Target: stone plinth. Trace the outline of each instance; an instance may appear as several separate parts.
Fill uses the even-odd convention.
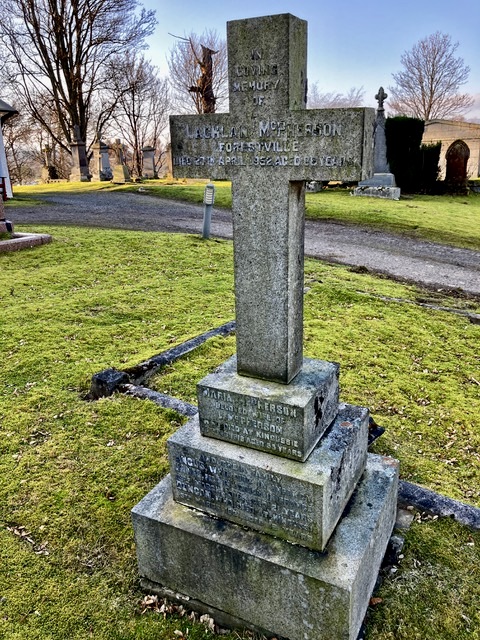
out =
[[[337,364],[325,361],[306,359],[300,372],[289,385],[239,375],[236,371],[236,358],[232,357],[214,373],[206,376],[197,386],[197,391],[201,434],[292,459],[304,461],[337,414],[339,392],[338,383],[339,368]]]
[[[169,438],[168,447],[174,499],[178,502],[214,515],[314,549],[323,550],[334,529],[364,469],[368,442],[368,410],[344,404],[328,433],[315,448],[305,463],[292,461],[276,456],[201,436],[196,416]]]
[[[360,187],[364,186],[385,187],[396,187],[395,176],[391,173],[374,173],[373,177],[369,179],[359,182]]]
[[[398,469],[396,461],[369,454],[366,470],[342,518],[324,552],[316,551],[218,519],[175,502],[172,497],[170,476],[166,478],[132,510],[140,576],[146,578],[149,592],[164,593],[163,588],[183,594],[208,608],[215,608],[238,620],[291,640],[355,640],[363,620],[375,583],[380,565],[395,521]]]
[[[359,186],[354,189],[353,196],[364,196],[396,200],[400,200],[401,190],[399,187],[385,186],[381,185],[371,185]]]
[[[92,179],[89,171],[86,154],[85,143],[79,140],[78,140],[71,143],[72,163],[72,168],[69,177],[69,181],[77,181],[88,182]]]

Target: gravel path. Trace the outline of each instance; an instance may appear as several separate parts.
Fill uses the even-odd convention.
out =
[[[305,251],[307,255],[331,262],[366,268],[373,272],[386,274],[396,279],[416,282],[430,287],[462,290],[469,294],[480,295],[480,252],[454,248],[432,242],[420,241],[404,236],[372,230],[367,228],[322,221],[306,221]],[[139,193],[95,193],[42,196],[46,206],[12,208],[10,215],[15,224],[59,224],[152,231],[202,233],[203,206],[162,199]],[[214,208],[212,217],[211,232],[214,237],[232,238],[231,212]]]

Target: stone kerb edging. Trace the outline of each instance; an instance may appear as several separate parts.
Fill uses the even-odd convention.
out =
[[[0,253],[12,252],[29,248],[49,243],[52,241],[52,236],[49,234],[21,233],[15,232],[12,238],[0,241]]]

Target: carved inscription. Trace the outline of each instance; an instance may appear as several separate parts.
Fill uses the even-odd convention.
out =
[[[239,64],[235,65],[233,69],[233,76],[230,86],[230,92],[233,95],[239,92],[246,92],[251,93],[253,102],[256,106],[260,106],[264,105],[265,97],[265,93],[278,91],[280,86],[281,81],[278,75],[278,63],[271,64],[263,62],[264,53],[262,49],[255,49],[251,51],[250,57],[253,63]]]
[[[203,388],[201,392],[204,400],[208,402],[208,408],[201,413],[200,422],[203,431],[217,434],[227,440],[285,456],[302,459],[302,442],[292,435],[296,430],[297,425],[302,424],[301,410],[283,403],[271,402],[253,397],[239,395],[208,388]]]
[[[318,149],[310,141],[317,140],[332,141],[341,140],[344,135],[342,123],[330,121],[315,121],[300,123],[292,121],[263,119],[254,127],[243,124],[231,127],[216,124],[197,126],[186,124],[182,132],[182,137],[188,145],[188,141],[200,141],[202,150],[208,151],[203,155],[173,154],[173,163],[174,167],[219,166],[303,167],[341,167],[355,165],[355,159],[342,154],[326,153],[312,154],[312,149]],[[304,149],[305,141],[310,142]]]
[[[283,483],[280,477],[261,469],[205,453],[189,451],[185,453],[176,452],[173,475],[178,499],[240,522],[262,529],[281,529],[299,541],[309,541],[317,532],[312,491],[298,483]]]

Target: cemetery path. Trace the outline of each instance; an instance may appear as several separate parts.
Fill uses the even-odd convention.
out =
[[[385,274],[395,279],[414,282],[430,287],[462,290],[473,295],[480,295],[480,252],[457,248],[426,241],[420,241],[407,236],[383,232],[367,228],[326,221],[307,221],[305,233],[305,255],[330,262],[365,268],[372,272]],[[45,206],[13,208],[11,216],[15,224],[75,225],[108,228],[202,234],[203,206],[152,197],[141,193],[96,193],[90,193],[41,196]],[[222,209],[213,209],[211,231],[212,236],[223,238],[232,238],[232,224],[230,211]]]

